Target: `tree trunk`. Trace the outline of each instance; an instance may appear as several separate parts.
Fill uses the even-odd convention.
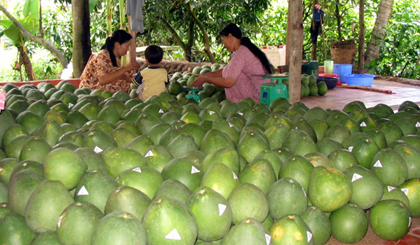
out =
[[[36,77],[34,73],[30,58],[29,57],[23,45],[21,45],[17,47],[19,52],[21,62],[22,62],[25,68],[25,71],[27,75],[28,79],[28,81],[32,81],[36,80]]]
[[[364,73],[364,63],[365,59],[364,55],[365,39],[365,29],[364,14],[364,10],[365,0],[360,0],[359,5],[359,23],[360,27],[359,34],[359,43],[358,58],[359,56],[358,71],[360,73]]]
[[[80,77],[88,61],[91,54],[90,29],[89,4],[88,6],[89,0],[72,0],[73,29],[73,53],[72,57],[73,61],[73,76],[76,78]]]
[[[385,33],[385,29],[388,25],[392,10],[393,0],[381,0],[377,14],[377,16],[371,38],[366,51],[365,62],[368,64],[375,59],[379,57],[380,47],[380,42],[384,41]]]
[[[335,11],[336,10],[335,14],[337,21],[337,26],[338,36],[338,40],[341,40],[342,36],[341,31],[341,18],[339,10],[339,0],[336,0],[336,7]]]
[[[189,24],[189,39],[187,44],[184,43],[175,30],[164,18],[160,19],[168,29],[172,35],[172,36],[176,42],[184,51],[184,59],[187,61],[191,62],[192,54],[191,47],[192,49],[194,30],[193,31],[194,26],[194,22],[192,20]]]
[[[317,43],[313,43],[312,46],[312,50],[311,59],[313,60],[317,60]],[[318,4],[318,0],[314,0],[313,6],[314,5]],[[311,20],[311,24],[312,26],[312,22]],[[311,10],[313,8],[312,6]]]
[[[288,56],[289,58],[289,100],[291,104],[293,104],[300,101],[301,91],[301,80],[302,60],[303,38],[303,23],[302,19],[303,11],[303,4],[301,0],[289,0],[288,21],[287,45],[286,47],[289,52]]]

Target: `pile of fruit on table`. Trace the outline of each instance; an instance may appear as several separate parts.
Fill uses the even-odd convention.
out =
[[[355,243],[363,239],[369,226],[378,237],[387,240],[397,240],[406,235],[411,226],[412,218],[420,216],[420,111],[418,104],[406,100],[395,112],[384,103],[368,108],[360,101],[349,102],[342,110],[311,108],[302,103],[291,104],[284,98],[277,99],[269,105],[257,104],[248,98],[236,103],[210,96],[199,101],[164,93],[144,101],[132,98],[125,92],[112,93],[77,87],[63,80],[56,86],[46,83],[18,87],[12,84],[2,86],[7,93],[6,108],[0,115],[0,244],[227,244],[231,245],[324,244],[332,237],[344,243]]]

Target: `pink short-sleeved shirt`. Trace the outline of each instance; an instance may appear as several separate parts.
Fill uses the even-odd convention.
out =
[[[222,75],[225,78],[229,77],[237,79],[236,83],[231,87],[225,89],[226,98],[236,103],[245,98],[249,97],[253,99],[256,103],[260,103],[260,88],[261,84],[268,83],[267,81],[259,76],[255,76],[256,74],[261,75],[266,73],[260,60],[245,46],[241,45],[236,51],[232,53],[231,60],[228,65],[224,67]]]

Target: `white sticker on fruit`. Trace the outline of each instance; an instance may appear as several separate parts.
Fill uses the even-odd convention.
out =
[[[61,224],[61,223],[63,216],[61,215],[58,220],[57,227],[60,228]]]
[[[133,168],[132,171],[140,173],[142,173],[141,168],[139,167],[135,167],[137,168]]]
[[[373,166],[374,167],[382,168],[383,167],[380,161],[381,160],[377,160]]]
[[[68,106],[70,108],[71,108],[75,105],[73,103],[69,103]]]
[[[387,186],[388,193],[389,192],[390,192],[395,189],[397,188],[392,186]]]
[[[408,196],[409,188],[402,188],[401,191],[404,192],[405,195]]]
[[[367,124],[363,121],[360,125],[360,127],[367,127]]]
[[[82,186],[80,190],[78,191],[77,195],[80,196],[85,196],[89,195],[89,193],[86,188],[85,186]]]
[[[238,112],[239,115],[243,116],[243,113],[242,112]]]
[[[349,146],[348,149],[351,153],[353,149],[353,146]]]
[[[212,115],[216,112],[213,111],[209,111],[209,114]]]
[[[265,234],[266,244],[269,245],[271,242],[271,236],[269,234]]]
[[[226,205],[222,204],[218,204],[219,216],[222,216],[225,211],[227,207]]]
[[[199,170],[193,166],[191,168],[191,174],[201,173],[200,172],[200,170]]]
[[[100,153],[104,151],[100,148],[101,147],[96,146],[95,145],[94,152],[96,153]]]
[[[307,231],[307,242],[310,242],[313,236],[313,234],[311,232]]]
[[[363,178],[363,176],[359,174],[355,173],[354,173],[352,177],[351,183],[352,182],[353,182],[359,179]]]
[[[231,123],[229,123],[229,127],[231,127],[231,128],[235,126]]]
[[[150,157],[154,156],[153,152],[150,150],[146,153],[145,157]]]
[[[417,127],[420,127],[420,122],[418,122],[414,125]]]
[[[163,114],[164,112],[163,108],[162,110],[161,108],[159,111],[160,114]]]
[[[175,228],[165,236],[165,239],[172,240],[181,240],[181,237],[176,228]]]
[[[232,171],[233,177],[235,180],[238,179],[238,176],[233,172]]]

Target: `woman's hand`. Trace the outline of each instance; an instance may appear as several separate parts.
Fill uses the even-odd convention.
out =
[[[195,87],[202,87],[202,86],[205,82],[209,82],[209,80],[207,76],[203,74],[197,75],[197,78],[192,82],[192,86]]]
[[[140,68],[140,64],[138,62],[134,61],[131,62],[125,66],[125,69],[128,71],[135,70]]]

